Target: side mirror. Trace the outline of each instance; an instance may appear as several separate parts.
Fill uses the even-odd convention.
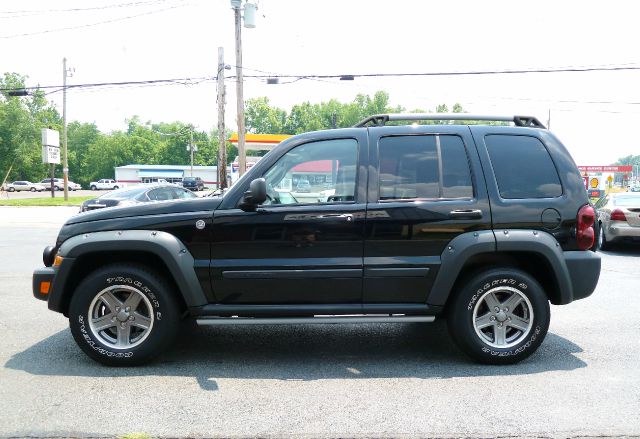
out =
[[[263,203],[267,198],[266,182],[264,178],[259,178],[252,180],[249,186],[249,190],[244,193],[243,199],[239,207],[243,210],[247,211],[251,211],[255,210],[257,206]]]

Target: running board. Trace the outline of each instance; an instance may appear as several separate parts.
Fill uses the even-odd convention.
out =
[[[261,325],[284,324],[341,324],[345,323],[349,324],[370,323],[402,323],[433,322],[436,318],[433,316],[409,316],[401,315],[369,316],[365,315],[337,316],[318,315],[313,317],[282,317],[278,318],[230,317],[218,317],[200,318],[196,320],[198,325]]]

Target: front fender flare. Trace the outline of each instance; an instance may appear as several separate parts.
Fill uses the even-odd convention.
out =
[[[205,305],[207,301],[194,270],[194,258],[182,243],[174,236],[166,232],[142,230],[128,230],[124,231],[108,231],[89,233],[75,236],[65,241],[58,250],[58,255],[62,256],[63,260],[54,279],[48,303],[49,309],[60,312],[64,312],[63,308],[66,294],[71,294],[66,289],[67,280],[72,271],[75,261],[92,253],[97,253],[130,251],[151,253],[161,259],[167,267],[188,307]]]

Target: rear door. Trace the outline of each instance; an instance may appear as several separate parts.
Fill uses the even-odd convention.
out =
[[[366,229],[365,233],[363,303],[425,303],[440,265],[440,258],[451,240],[462,233],[490,229],[491,222],[488,196],[476,150],[468,126],[405,126],[399,127],[370,128],[370,157]]]

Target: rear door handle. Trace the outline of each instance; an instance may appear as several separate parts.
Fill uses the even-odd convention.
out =
[[[475,209],[462,209],[460,210],[454,210],[449,212],[449,217],[453,219],[481,219],[483,215],[481,210]]]

